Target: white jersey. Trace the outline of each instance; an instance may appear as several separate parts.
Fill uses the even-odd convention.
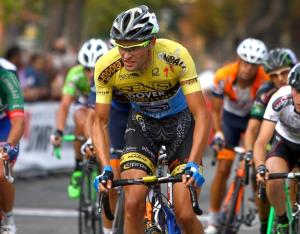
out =
[[[276,122],[276,130],[281,136],[287,140],[300,145],[300,114],[296,112],[294,107],[293,102],[291,91],[291,86],[286,86],[279,89],[272,97],[268,104],[264,115],[264,119]]]

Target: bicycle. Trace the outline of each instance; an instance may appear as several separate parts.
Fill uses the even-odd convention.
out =
[[[10,183],[13,183],[14,181],[14,177],[12,175],[11,168],[9,164],[9,160],[3,160],[4,172],[5,179]],[[1,230],[2,222],[2,213],[0,210],[0,228]],[[0,160],[2,160],[1,157]]]
[[[78,209],[79,213],[78,218],[78,222],[79,234],[103,234],[102,225],[102,221],[101,217],[98,213],[97,193],[93,190],[93,179],[97,176],[99,171],[98,164],[95,157],[91,157],[88,159],[85,157],[83,157],[82,168],[81,172],[82,174],[81,179],[79,182],[80,186],[79,204]],[[86,137],[80,136],[76,136],[71,134],[69,135],[65,135],[62,137],[62,141],[65,142],[79,141],[84,142]],[[54,147],[54,154],[59,160],[61,157],[60,147]]]
[[[152,198],[150,201],[152,208],[152,215],[153,219],[151,225],[145,228],[145,233],[149,234],[160,233],[180,234],[181,232],[176,222],[172,202],[167,199],[162,193],[160,189],[160,184],[182,182],[182,178],[181,174],[176,176],[166,176],[162,177],[154,176],[147,176],[140,178],[131,179],[127,179],[113,180],[112,187],[124,186],[133,185],[145,185],[149,187],[148,192],[148,196],[151,189],[153,191]],[[99,212],[102,213],[102,205],[106,216],[112,220],[114,216],[111,211],[109,203],[108,196],[106,193],[101,192],[99,196]],[[199,207],[195,189],[190,184],[189,189],[191,196],[192,204],[194,211],[197,215],[201,215],[202,211]]]
[[[286,195],[287,216],[288,216],[290,223],[291,223],[289,233],[293,234],[297,234],[300,233],[300,172],[290,172],[288,173],[270,173],[268,177],[268,180],[279,179],[296,179],[297,181],[296,203],[294,205],[294,209],[293,209],[290,198],[289,188],[287,183],[285,183],[285,187],[284,187]],[[277,233],[276,232],[276,217],[274,207],[271,207],[270,210],[268,222],[267,234]],[[267,199],[263,196],[266,196],[259,194],[262,199]]]
[[[244,149],[240,147],[235,147],[234,149],[238,157],[238,161],[240,165],[237,167],[236,172],[234,179],[230,185],[222,205],[219,220],[218,234],[233,234],[238,233],[241,224],[246,224],[244,225],[250,226],[255,217],[255,210],[249,209],[247,214],[244,214],[245,210],[245,186],[249,184],[249,177],[250,163],[252,159],[250,155],[245,153]]]

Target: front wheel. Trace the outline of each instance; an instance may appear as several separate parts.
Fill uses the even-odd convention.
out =
[[[103,233],[102,229],[102,225],[100,216],[98,215],[97,208],[96,194],[94,190],[93,191],[92,180],[92,174],[90,170],[86,168],[83,169],[83,174],[81,184],[81,189],[79,203],[79,234],[101,234]]]

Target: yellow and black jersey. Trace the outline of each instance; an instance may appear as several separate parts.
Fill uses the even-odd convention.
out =
[[[96,102],[108,104],[112,102],[113,92],[116,90],[126,96],[131,103],[133,109],[154,118],[161,118],[167,116],[173,115],[187,108],[186,100],[183,96],[201,90],[200,84],[197,79],[197,74],[194,62],[186,49],[181,45],[173,41],[165,39],[157,39],[156,43],[153,50],[153,57],[152,62],[144,71],[127,71],[124,66],[117,47],[106,54],[99,58],[96,64],[94,77],[96,89]]]

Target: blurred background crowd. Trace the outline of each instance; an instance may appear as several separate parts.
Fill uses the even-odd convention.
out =
[[[135,0],[38,0],[20,0],[16,1],[2,0],[0,4],[0,57],[4,57],[17,66],[20,82],[24,92],[25,101],[29,102],[51,100],[59,100],[65,76],[69,68],[77,63],[77,52],[83,42],[92,37],[109,41],[109,31],[113,20],[119,12],[141,4],[147,4],[151,10],[155,12],[160,22],[160,32],[159,37],[166,37],[180,42],[189,50],[195,61],[199,72],[213,71],[221,65],[230,60],[235,59],[235,48],[240,41],[247,37],[255,37],[263,40],[270,49],[276,47],[287,47],[300,54],[298,43],[300,39],[300,1],[296,0],[238,0],[149,0],[145,1]]]

